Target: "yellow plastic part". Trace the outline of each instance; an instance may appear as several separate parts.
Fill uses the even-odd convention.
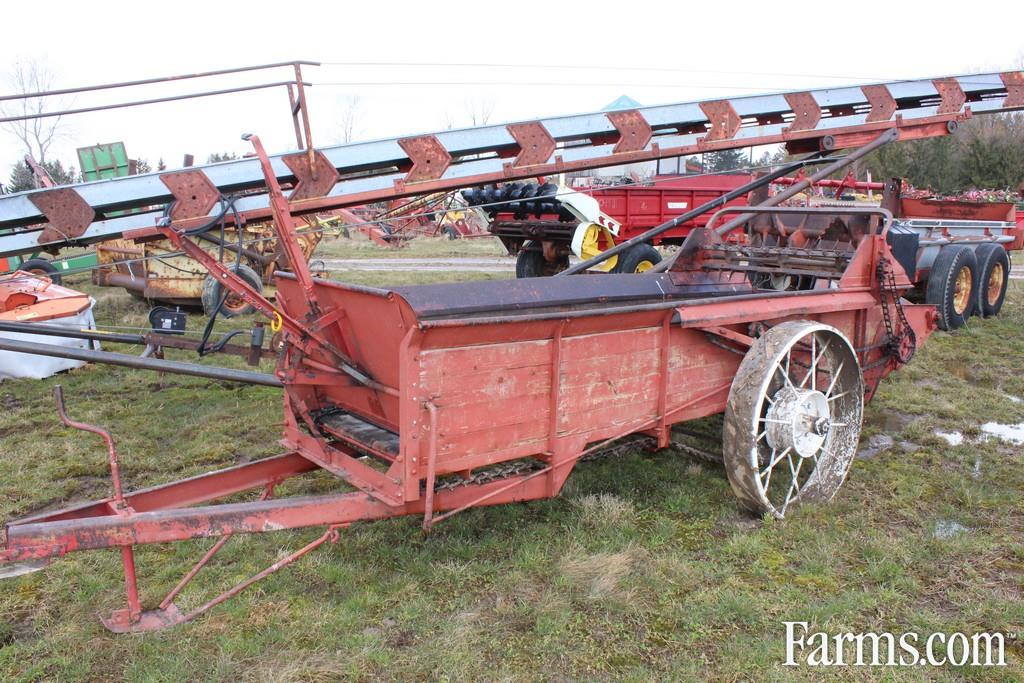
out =
[[[592,258],[602,252],[601,245],[601,239],[603,235],[608,249],[615,245],[614,236],[607,228],[591,222],[584,235],[580,251],[580,258],[584,260]],[[618,255],[612,257],[593,267],[593,269],[602,272],[610,272],[618,263]]]

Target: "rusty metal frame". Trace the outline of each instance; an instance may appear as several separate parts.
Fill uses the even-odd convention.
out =
[[[276,372],[286,384],[283,445],[289,453],[142,492],[124,494],[116,483],[113,498],[7,524],[7,548],[0,552],[0,564],[52,559],[77,550],[122,547],[129,609],[117,611],[103,622],[114,631],[144,631],[166,627],[195,617],[338,536],[338,530],[353,522],[421,514],[425,530],[471,507],[546,498],[557,494],[577,461],[629,435],[653,430],[659,446],[667,445],[670,425],[676,422],[722,410],[731,382],[728,359],[704,382],[704,387],[669,398],[673,336],[715,334],[742,343],[748,337],[730,327],[804,316],[850,320],[879,306],[879,296],[862,276],[890,249],[878,231],[862,240],[848,268],[858,271],[834,290],[679,299],[665,298],[654,303],[610,305],[584,310],[531,310],[501,314],[418,319],[410,303],[394,292],[349,288],[313,280],[303,260],[296,263],[293,277],[280,279],[284,303],[276,307],[189,239],[184,220],[163,222],[159,231],[205,267],[226,286],[285,328],[286,350]],[[540,469],[487,482],[468,481],[455,489],[434,491],[438,476],[467,471],[501,460],[501,456],[464,454],[441,461],[441,441],[445,435],[446,398],[421,382],[426,351],[446,348],[453,353],[510,340],[543,341],[551,353],[541,364],[549,375],[548,393],[538,399],[548,407],[543,438],[527,444]],[[613,336],[649,329],[653,337],[659,384],[654,406],[618,423],[579,433],[558,431],[568,344],[598,330]],[[233,534],[325,526],[323,535],[186,615],[177,610],[173,600]],[[359,446],[328,442],[318,429],[313,415],[340,391],[378,402],[384,397],[397,407],[398,453],[383,472],[360,460]],[[367,375],[343,349],[359,348],[340,324],[360,313],[333,296],[340,292],[372,298],[383,306],[398,305],[397,314],[406,328],[397,342],[400,388],[389,387]],[[131,551],[134,545],[214,537],[219,538],[154,611],[141,611]],[[285,199],[258,138],[250,137],[266,177],[278,239],[289,256],[297,249],[291,217],[306,201]],[[273,500],[269,494],[279,482],[321,467],[358,489],[354,492]],[[260,501],[185,507],[261,487]],[[860,349],[874,341],[866,321],[855,342]],[[924,339],[929,328],[927,318],[913,313]],[[449,347],[442,340],[456,332],[467,337]],[[654,275],[670,287],[677,273]],[[116,458],[110,445],[112,477],[118,481]],[[545,280],[560,288],[579,279]],[[709,345],[707,351],[732,359],[733,355]],[[879,377],[893,368],[879,366]]]
[[[366,166],[350,167],[338,160],[341,178],[328,193],[319,185],[316,192],[301,193],[293,197],[292,212],[299,215],[469,186],[753,145],[784,143],[794,152],[859,146],[886,130],[894,129],[902,140],[946,134],[978,110],[989,112],[1021,107],[1021,72],[982,75],[989,80],[979,86],[960,83],[971,76],[937,79],[913,84],[932,87],[936,94],[894,97],[907,83],[880,84],[862,87],[862,103],[870,109],[864,120],[833,122],[835,118],[854,117],[847,105],[821,108],[814,90],[775,96],[786,102],[779,111],[741,117],[735,112],[743,98],[678,105],[704,111],[705,122],[687,119],[676,124],[651,122],[656,115],[648,108],[605,114],[612,130],[605,131],[591,123],[577,133],[561,131],[555,135],[542,120],[517,123],[505,128],[510,142],[489,141],[486,151],[500,158],[516,157],[491,170],[474,172],[473,165],[494,166],[464,144],[447,148],[440,138],[462,134],[462,130],[388,141],[402,151],[385,153],[371,165],[381,186],[366,190]],[[100,230],[107,239],[118,225],[121,233],[137,238],[156,233],[152,227],[139,227],[137,218],[108,220]],[[304,153],[311,178],[321,180],[327,170],[316,162],[307,128],[299,133],[306,147]],[[18,207],[8,215],[0,201],[3,227],[23,227],[37,222]],[[36,249],[50,242],[31,242],[28,234],[5,240],[4,254]],[[251,197],[241,213],[247,221],[269,217],[274,210]],[[62,243],[83,244],[101,239],[93,230]],[[775,127],[762,135],[741,135],[753,123]],[[201,224],[207,217],[195,216],[177,226],[188,229]],[[57,211],[45,215],[52,224],[65,220]],[[937,114],[923,113],[936,97],[939,101]],[[301,88],[292,98],[297,106],[302,98]],[[594,148],[593,154],[580,154],[580,147]],[[455,165],[467,165],[458,174],[450,171]],[[787,127],[781,122],[788,117],[795,117]],[[818,97],[827,97],[829,91],[821,91]],[[151,198],[139,206],[153,205]]]

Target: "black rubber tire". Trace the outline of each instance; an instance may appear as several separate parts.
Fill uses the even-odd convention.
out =
[[[993,317],[999,314],[1004,302],[1008,284],[1010,269],[1010,262],[1006,250],[999,244],[990,243],[979,245],[974,252],[977,262],[977,276],[975,314],[985,318]],[[989,290],[990,286],[994,287],[994,291]]]
[[[978,264],[973,250],[963,245],[951,245],[943,247],[933,263],[928,279],[926,294],[926,302],[937,307],[939,329],[951,331],[962,327],[973,311],[976,301]],[[962,311],[957,311],[954,304],[958,279],[966,268],[972,290],[968,294],[966,304]]]
[[[625,273],[634,274],[639,272],[643,272],[656,265],[662,260],[662,256],[658,250],[649,244],[643,243],[635,245],[622,254],[614,270],[618,273]]]
[[[528,278],[541,277],[544,275],[544,271],[545,261],[542,250],[532,242],[527,242],[520,251],[516,260],[516,277],[520,279]]]
[[[55,284],[60,285],[62,282],[62,276],[55,266],[47,259],[42,258],[34,258],[23,262],[18,268],[20,270],[43,275],[49,278]]]
[[[223,291],[222,284],[209,274],[204,282],[201,299],[204,312],[207,316],[212,315],[219,305]],[[258,292],[262,293],[263,284],[259,275],[249,267],[243,264],[238,266],[231,266],[231,270],[235,272]],[[226,318],[253,313],[255,310],[251,305],[245,304],[241,306],[228,306],[231,299],[229,295],[229,300],[221,309],[220,314]]]
[[[520,279],[528,278],[552,276],[568,268],[569,264],[568,256],[563,257],[556,263],[550,263],[545,260],[541,246],[534,241],[528,241],[523,246],[516,259],[516,277]]]

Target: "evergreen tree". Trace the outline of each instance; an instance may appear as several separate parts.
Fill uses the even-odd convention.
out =
[[[959,131],[952,135],[886,145],[867,157],[863,164],[877,181],[900,176],[918,188],[930,188],[939,193],[950,193],[972,189],[1018,189],[1024,181],[1024,113],[975,117],[962,124]]]
[[[746,150],[738,149],[731,149],[717,152],[713,152],[705,154],[705,160],[704,169],[706,173],[718,173],[736,169],[747,166],[749,159]]]
[[[31,168],[22,160],[13,166],[6,189],[7,192],[13,193],[36,189],[36,184]],[[65,185],[74,183],[80,180],[75,167],[69,167],[65,169],[59,160],[48,160],[40,164],[49,175],[56,185]]]

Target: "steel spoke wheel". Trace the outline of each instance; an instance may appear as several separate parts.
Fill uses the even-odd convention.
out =
[[[730,484],[744,507],[756,512],[781,518],[798,504],[829,501],[842,485],[857,449],[863,413],[863,382],[857,357],[847,337],[828,325],[804,321],[790,321],[775,326],[762,335],[744,357],[731,388],[725,416],[723,435],[724,457]]]

